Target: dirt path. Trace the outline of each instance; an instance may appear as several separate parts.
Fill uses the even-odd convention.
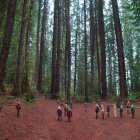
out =
[[[122,119],[118,118],[114,118],[112,112],[109,119],[105,115],[105,120],[101,120],[101,114],[99,114],[99,118],[97,121],[95,118],[94,105],[88,105],[88,111],[84,113],[84,109],[82,104],[74,104],[72,121],[71,123],[67,123],[63,113],[63,122],[57,120],[56,110],[58,106],[56,101],[50,100],[45,100],[43,97],[39,99],[39,102],[30,106],[24,106],[21,111],[20,118],[16,118],[16,113],[15,106],[4,106],[2,112],[0,112],[0,140],[5,140],[6,138],[9,140],[140,140],[140,111],[138,108],[136,111],[136,118],[131,120],[131,115],[127,115],[125,110],[124,110]]]

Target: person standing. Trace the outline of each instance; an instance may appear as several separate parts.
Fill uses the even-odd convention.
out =
[[[68,109],[68,105],[66,104],[65,103],[64,112],[64,116],[66,117]]]
[[[17,117],[19,117],[19,112],[21,108],[21,103],[19,101],[16,105],[17,113]]]
[[[110,117],[109,113],[110,111],[110,104],[107,104],[107,117]]]
[[[67,122],[71,122],[72,112],[70,107],[67,112]]]
[[[103,120],[104,118],[104,107],[102,103],[101,107],[102,115]]]
[[[116,104],[114,104],[114,108],[113,108],[115,119],[117,116],[117,110],[118,112]]]
[[[130,103],[128,99],[127,104],[127,114],[130,114],[129,107],[130,109]]]
[[[121,103],[120,108],[120,118],[122,118],[123,109],[123,105]]]
[[[96,119],[98,119],[99,106],[97,103],[95,109],[96,115]]]
[[[135,113],[135,109],[132,103],[131,107],[132,119],[135,118],[134,113]]]
[[[87,106],[86,101],[84,105],[85,108],[85,112],[87,112]]]
[[[60,118],[61,122],[62,120],[62,110],[60,106],[58,106],[57,112],[58,118],[58,122]]]

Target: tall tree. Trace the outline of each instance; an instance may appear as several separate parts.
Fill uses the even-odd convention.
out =
[[[75,66],[74,79],[74,94],[76,91],[76,82],[77,68],[77,41],[78,31],[78,27],[76,30],[75,44]]]
[[[25,52],[25,73],[23,78],[22,87],[24,87],[22,90],[23,93],[27,93],[30,94],[29,77],[28,79],[29,73],[29,45],[31,30],[32,22],[32,18],[33,4],[33,0],[31,0],[30,9],[28,20],[28,24],[27,28],[26,37]]]
[[[42,75],[43,65],[44,51],[45,46],[44,42],[46,27],[46,0],[44,0],[44,7],[43,14],[42,23],[42,27],[41,32],[42,30],[41,35],[40,50],[40,58],[39,67],[38,82],[37,89],[40,91],[42,91]]]
[[[84,54],[85,52],[85,101],[88,101],[88,91],[87,78],[87,27],[86,22],[87,18],[86,11],[86,1],[84,0],[84,40],[85,50]]]
[[[70,94],[71,80],[71,41],[70,26],[70,0],[66,0],[66,44],[67,48],[68,62],[68,69],[67,84],[67,100],[69,104],[70,102]]]
[[[95,27],[94,20],[93,5],[93,0],[90,0],[90,42],[91,56],[91,91],[93,95],[94,93],[94,54],[95,40]]]
[[[57,42],[57,18],[58,6],[57,8],[58,4],[58,0],[55,0],[54,5],[54,18],[53,31],[53,35],[52,48],[53,46],[52,51],[52,67],[51,82],[51,93],[54,94],[55,92],[56,77],[56,56]]]
[[[101,55],[101,80],[102,94],[102,98],[105,98],[106,96],[107,87],[106,82],[106,60],[105,45],[105,39],[104,24],[103,9],[103,0],[99,0],[98,3],[98,16],[99,32],[100,39]]]
[[[118,6],[117,0],[112,0],[113,15],[114,19],[115,29],[116,35],[116,39],[118,51],[118,60],[119,68],[120,84],[120,94],[121,98],[126,98],[128,96],[126,84],[126,73],[125,68],[124,57],[123,46],[123,42],[122,33],[120,21],[119,15]]]
[[[4,35],[2,48],[0,58],[0,90],[3,91],[3,82],[5,74],[6,64],[8,56],[10,45],[11,41],[12,33],[14,22],[15,13],[17,0],[10,0],[9,2],[7,16],[5,29],[5,33]]]
[[[101,96],[101,77],[100,66],[100,62],[99,49],[98,36],[98,28],[97,17],[98,17],[97,13],[98,15],[97,11],[98,9],[97,0],[95,0],[95,33],[96,47],[97,56],[97,60],[98,74],[98,91],[100,98]]]
[[[38,14],[38,19],[37,32],[37,36],[36,49],[36,61],[35,70],[36,68],[35,73],[35,83],[37,84],[38,79],[39,65],[39,45],[40,31],[40,23],[41,9],[41,4],[42,0],[39,0]]]
[[[26,20],[27,6],[28,0],[24,0],[23,10],[22,15],[22,21],[20,35],[19,43],[18,52],[17,68],[16,76],[16,80],[14,84],[14,94],[17,95],[21,92],[21,74],[22,60],[22,53],[23,49],[24,37],[26,24]]]
[[[56,68],[56,81],[55,88],[55,92],[58,94],[60,90],[60,83],[59,85],[60,81],[60,50],[61,40],[60,42],[61,38],[61,13],[60,0],[58,0],[58,32],[56,33],[58,33],[57,48],[57,53]]]

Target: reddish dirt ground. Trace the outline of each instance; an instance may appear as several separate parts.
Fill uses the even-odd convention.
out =
[[[39,98],[38,103],[27,106],[23,106],[20,114],[20,118],[16,118],[16,110],[14,105],[9,106],[4,104],[2,111],[0,113],[0,140],[6,140],[6,138],[9,140],[140,140],[140,109],[136,109],[136,114],[135,112],[136,118],[131,120],[131,114],[127,115],[125,109],[123,113],[123,118],[114,118],[113,112],[111,107],[110,119],[105,116],[105,120],[102,120],[100,112],[99,115],[99,119],[95,120],[95,111],[94,113],[95,104],[88,105],[87,112],[84,112],[84,104],[74,104],[72,121],[71,123],[67,123],[66,119],[63,111],[63,121],[57,121],[57,117],[56,110],[58,106],[55,100],[48,100],[50,99],[45,100],[43,96]]]

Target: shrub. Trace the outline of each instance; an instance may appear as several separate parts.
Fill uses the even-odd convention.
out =
[[[4,103],[1,97],[0,98],[0,105],[4,105],[2,104]]]
[[[36,103],[38,100],[38,95],[37,97],[36,92],[35,92],[31,91],[33,92],[27,93],[25,95],[26,102],[27,101],[31,103]]]

